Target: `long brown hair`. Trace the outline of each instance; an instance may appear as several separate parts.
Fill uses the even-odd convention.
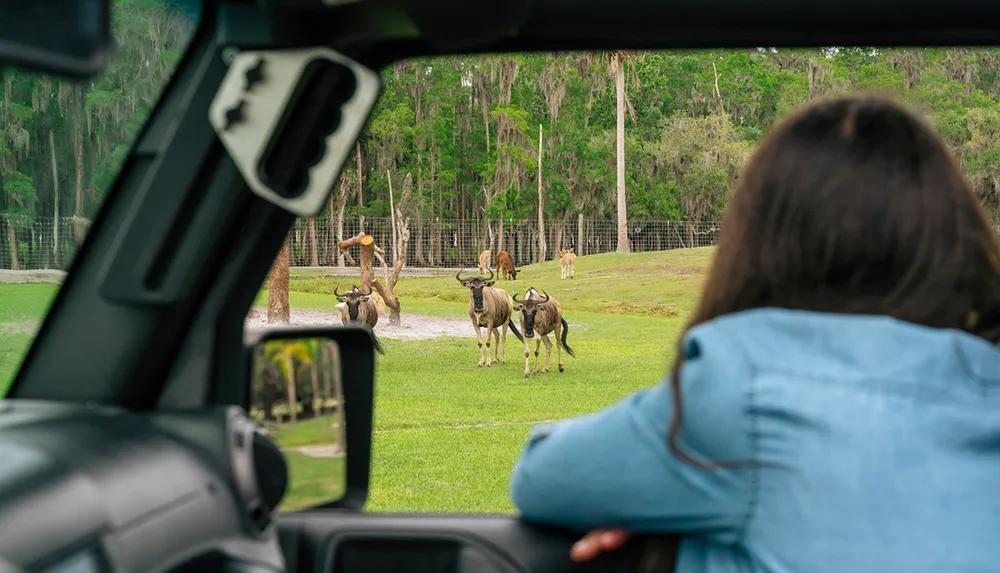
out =
[[[671,375],[674,414],[667,437],[671,452],[689,464],[719,466],[694,460],[676,444],[682,421],[681,372],[684,336],[694,326],[730,313],[766,307],[852,314],[881,315],[929,327],[962,329],[996,344],[1000,336],[1000,251],[994,232],[946,146],[922,120],[891,100],[871,96],[831,99],[806,106],[780,123],[766,136],[748,162],[726,211],[720,240],[697,309],[682,334]]]

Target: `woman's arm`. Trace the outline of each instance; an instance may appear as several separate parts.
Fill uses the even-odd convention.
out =
[[[642,390],[603,411],[534,428],[510,483],[510,495],[525,520],[565,526],[584,531],[599,528],[618,528],[641,532],[736,532],[743,527],[752,509],[752,467],[705,469],[681,462],[667,447],[667,429],[674,412],[668,380],[653,388]],[[753,454],[747,400],[751,371],[735,351],[725,351],[729,344],[720,344],[718,332],[695,337],[697,329],[690,333],[688,343],[696,345],[681,373],[684,421],[678,442],[686,453],[702,461],[750,461]]]

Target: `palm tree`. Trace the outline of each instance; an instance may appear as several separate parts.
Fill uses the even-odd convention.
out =
[[[308,342],[301,340],[275,340],[267,342],[265,351],[272,361],[279,366],[287,384],[288,401],[290,420],[294,426],[297,422],[297,407],[296,384],[297,374],[300,369],[295,368],[297,362],[300,366],[313,364]]]

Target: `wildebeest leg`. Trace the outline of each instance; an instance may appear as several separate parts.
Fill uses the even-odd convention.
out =
[[[495,328],[492,323],[493,322],[488,322],[486,329],[486,367],[491,367],[493,362],[493,358],[491,354],[491,339]]]
[[[564,372],[564,367],[563,362],[561,356],[561,350],[560,346],[562,325],[561,325],[561,317],[558,317],[560,320],[557,320],[554,332],[556,352],[557,352],[557,361],[559,372]]]
[[[535,356],[534,364],[533,373],[538,374],[538,361],[539,351],[541,343],[541,339],[536,330],[534,357]]]
[[[476,331],[480,357],[477,367],[482,367],[484,363],[483,348],[483,344],[481,332],[480,327],[477,320],[473,319],[472,321]]]
[[[523,336],[524,352],[525,362],[524,377],[527,378],[530,376],[530,346],[529,346],[531,338],[527,336]],[[523,322],[522,324],[522,330],[523,328]]]
[[[506,364],[507,359],[506,350],[506,339],[508,327],[508,322],[504,322],[502,328],[502,339],[501,343],[502,349],[502,363]]]
[[[552,343],[549,338],[548,333],[540,338],[544,342],[546,349],[546,358],[544,366],[542,370],[543,373],[548,373],[551,355]]]
[[[494,345],[494,352],[493,361],[498,364],[500,360],[500,336],[499,327],[494,327],[493,331],[495,347]]]

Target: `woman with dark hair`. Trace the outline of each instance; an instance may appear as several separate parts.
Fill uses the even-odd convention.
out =
[[[726,212],[721,238],[698,306],[681,337],[670,378],[600,412],[535,428],[511,478],[510,493],[524,519],[593,532],[574,547],[573,558],[583,560],[621,544],[629,532],[682,534],[677,572],[783,571],[841,572],[987,571],[997,568],[994,539],[1000,525],[1000,248],[980,206],[943,143],[919,118],[889,100],[850,96],[807,106],[773,128],[750,159]]]

